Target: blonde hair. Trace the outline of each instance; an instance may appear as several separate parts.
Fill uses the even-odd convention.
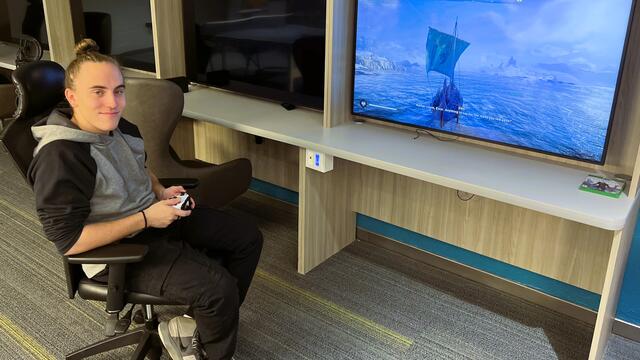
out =
[[[107,62],[115,65],[121,71],[119,62],[111,56],[102,54],[99,51],[99,47],[95,41],[89,38],[85,38],[78,42],[75,46],[74,50],[76,54],[76,58],[68,65],[65,76],[65,87],[73,89],[74,87],[74,82],[82,64],[86,62],[91,62],[98,63]]]

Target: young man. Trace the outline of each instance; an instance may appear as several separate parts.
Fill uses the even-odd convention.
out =
[[[31,129],[38,142],[28,176],[34,188],[37,211],[47,237],[54,243],[61,254],[69,255],[83,252],[118,241],[148,245],[149,251],[142,262],[129,265],[127,269],[127,287],[132,290],[165,297],[180,303],[189,305],[196,322],[183,316],[160,325],[161,339],[174,360],[189,355],[199,358],[230,359],[235,351],[240,306],[245,298],[258,262],[262,246],[262,235],[253,223],[213,209],[192,206],[192,210],[182,210],[174,207],[180,200],[174,197],[185,191],[182,187],[164,188],[153,174],[144,165],[145,156],[142,138],[134,125],[120,118],[126,104],[123,78],[118,63],[112,58],[99,53],[94,41],[85,39],[76,46],[77,57],[67,68],[65,95],[72,109],[68,111],[56,110]],[[108,272],[104,265],[83,267],[87,276],[100,280],[106,280]],[[210,258],[213,254],[223,255],[225,267]],[[183,346],[184,341],[191,342],[197,324],[198,335],[192,346]]]

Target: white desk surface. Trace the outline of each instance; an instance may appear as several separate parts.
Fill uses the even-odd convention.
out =
[[[514,205],[609,230],[619,230],[623,228],[634,204],[624,193],[618,200],[582,191],[577,188],[589,172],[456,141],[439,141],[427,135],[414,140],[415,132],[368,123],[362,124],[349,123],[328,129],[322,127],[322,113],[303,109],[287,111],[278,104],[208,88],[198,88],[185,95],[184,116],[213,123],[239,131],[318,151],[351,161]]]

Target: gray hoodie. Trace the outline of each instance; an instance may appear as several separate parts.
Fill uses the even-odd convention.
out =
[[[54,242],[61,253],[66,253],[76,242],[86,224],[116,220],[131,215],[152,205],[156,200],[146,168],[143,141],[136,126],[121,118],[118,128],[107,135],[95,134],[81,130],[70,121],[71,112],[64,110],[54,110],[50,115],[32,127],[32,133],[38,142],[28,174],[29,179],[33,186],[36,197],[36,207],[45,233],[49,239]]]

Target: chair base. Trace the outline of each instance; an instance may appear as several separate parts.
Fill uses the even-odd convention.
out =
[[[138,344],[130,359],[135,360],[142,360],[146,357],[152,360],[159,360],[162,354],[163,347],[156,329],[149,329],[145,326],[135,330],[111,337],[95,343],[73,352],[65,356],[65,360],[77,360],[133,344]]]

